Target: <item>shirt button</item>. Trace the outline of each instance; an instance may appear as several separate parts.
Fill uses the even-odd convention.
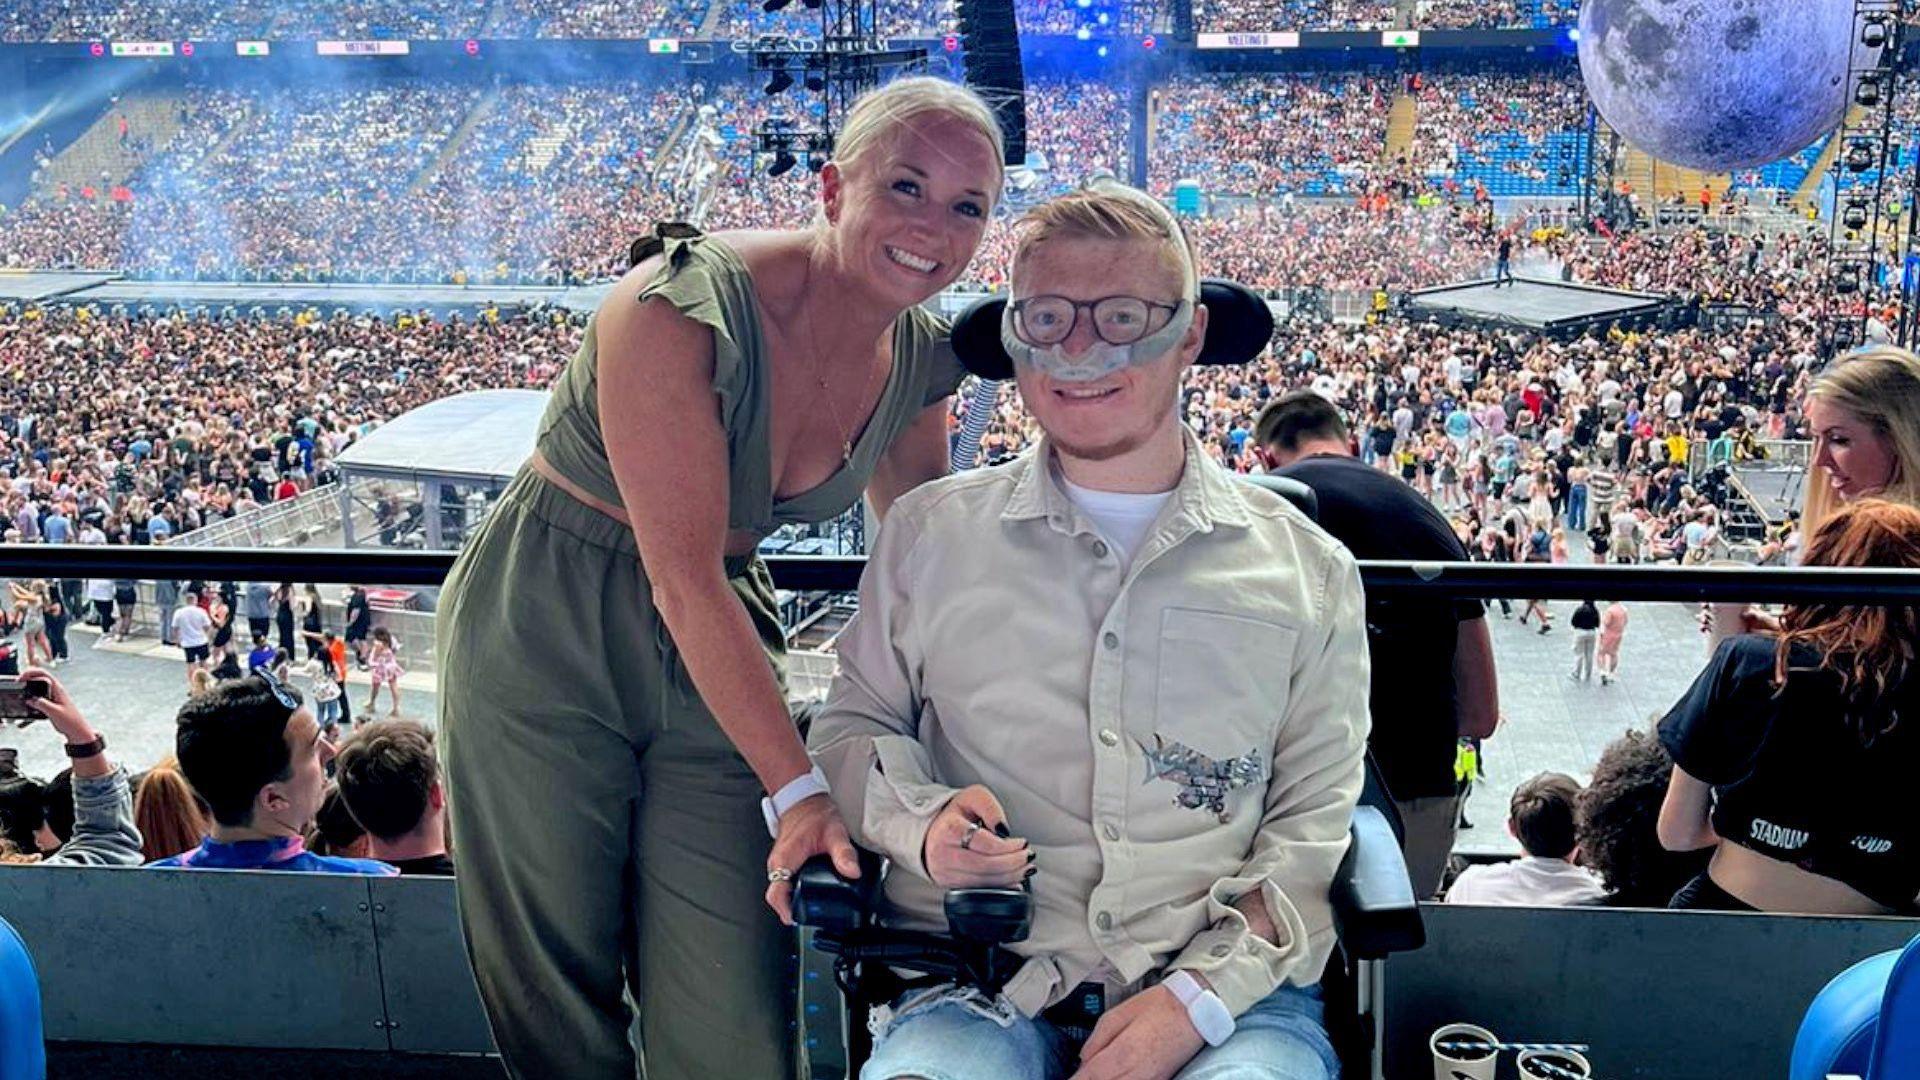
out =
[[[1096,557],[1104,559],[1108,555],[1109,551],[1108,547],[1103,541],[1095,540],[1092,546],[1092,551]]]
[[[1103,911],[1096,914],[1095,923],[1098,929],[1102,931],[1107,931],[1111,929],[1113,920],[1110,913]]]
[[[1120,833],[1116,826],[1111,824],[1107,824],[1102,831],[1107,840],[1117,842],[1120,838]]]
[[[1104,634],[1102,638],[1103,646],[1110,651],[1117,649],[1119,645],[1119,638],[1117,634],[1110,631]]]
[[[1112,747],[1117,746],[1119,739],[1118,735],[1110,729],[1103,729],[1098,736],[1101,743],[1108,747]]]

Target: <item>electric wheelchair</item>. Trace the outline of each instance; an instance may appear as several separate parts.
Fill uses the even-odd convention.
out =
[[[796,875],[793,903],[796,922],[812,929],[812,947],[833,956],[834,975],[845,1004],[842,1028],[850,1077],[856,1077],[873,1049],[866,1019],[871,1009],[920,984],[955,983],[996,995],[1024,961],[1006,946],[1025,940],[1031,923],[1031,896],[1021,887],[950,890],[944,900],[947,934],[885,927],[879,924],[884,867],[879,857],[863,851],[859,879],[842,879],[824,856],[809,861]],[[1382,960],[1391,953],[1421,947],[1425,932],[1401,853],[1402,830],[1396,809],[1369,755],[1364,790],[1350,827],[1350,847],[1334,879],[1331,896],[1339,944],[1322,980],[1327,1027],[1347,1077],[1381,1076]],[[1201,284],[1201,300],[1211,311],[1199,365],[1241,364],[1256,358],[1272,338],[1273,320],[1263,299],[1236,283],[1208,279]],[[978,301],[955,322],[952,341],[963,364],[984,380],[1012,379],[1013,366],[998,338],[1004,295]],[[1310,488],[1280,477],[1247,477],[1248,482],[1276,491],[1312,516],[1317,506]]]

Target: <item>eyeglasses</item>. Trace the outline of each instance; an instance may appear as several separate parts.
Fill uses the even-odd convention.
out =
[[[264,683],[279,702],[291,711],[297,711],[301,704],[298,698],[265,667],[256,669],[253,673]]]
[[[1152,332],[1152,313],[1157,310],[1167,311],[1169,319],[1182,305],[1158,303],[1131,296],[1111,296],[1088,302],[1075,301],[1059,295],[1042,295],[1014,301],[1010,304],[1016,318],[1016,328],[1023,340],[1036,345],[1058,344],[1070,337],[1082,309],[1091,312],[1095,334],[1108,344],[1125,345],[1138,341]]]

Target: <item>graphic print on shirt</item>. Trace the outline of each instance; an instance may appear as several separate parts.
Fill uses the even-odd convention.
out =
[[[1810,837],[1809,831],[1780,826],[1756,817],[1751,823],[1750,834],[1753,840],[1784,851],[1794,850],[1805,845]]]
[[[1145,785],[1158,779],[1174,784],[1178,789],[1173,799],[1174,805],[1187,809],[1205,809],[1213,813],[1223,825],[1231,819],[1225,801],[1232,790],[1266,780],[1264,759],[1257,748],[1231,759],[1217,760],[1178,741],[1169,741],[1155,733],[1152,747],[1138,740],[1146,763]]]

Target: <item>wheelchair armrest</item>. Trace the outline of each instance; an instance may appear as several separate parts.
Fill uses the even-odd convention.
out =
[[[857,929],[867,923],[876,905],[883,876],[883,863],[879,854],[857,848],[861,874],[858,879],[845,879],[835,870],[829,856],[821,855],[809,859],[795,875],[792,903],[795,923],[822,930],[845,931]]]
[[[1388,819],[1375,807],[1357,805],[1350,828],[1350,846],[1333,880],[1331,898],[1338,937],[1343,950],[1355,960],[1377,960],[1394,952],[1415,950],[1425,943],[1424,927],[1401,850]]]

